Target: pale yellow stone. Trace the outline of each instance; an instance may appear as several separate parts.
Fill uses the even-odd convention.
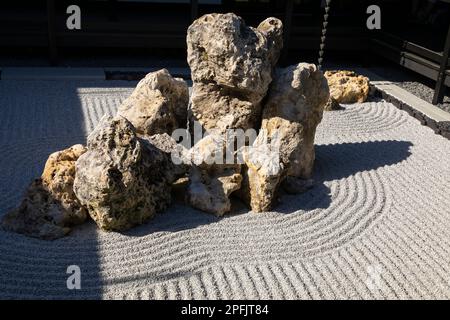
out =
[[[326,71],[325,76],[327,79],[330,90],[330,96],[338,103],[350,104],[353,103],[361,103],[366,101],[369,93],[369,78],[359,75],[352,71]]]

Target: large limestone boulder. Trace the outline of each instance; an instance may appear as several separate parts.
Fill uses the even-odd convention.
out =
[[[117,116],[113,118],[105,116],[88,138],[88,151],[79,158],[76,164],[76,175],[74,183],[74,191],[81,203],[87,207],[90,215],[101,229],[117,231],[125,230],[135,225],[140,224],[153,217],[156,213],[165,210],[170,203],[170,185],[175,179],[172,163],[168,155],[150,143],[147,139],[139,138],[132,124],[123,117]]]
[[[325,74],[330,90],[330,101],[327,106],[327,110],[336,110],[339,103],[349,104],[354,103],[361,103],[366,101],[369,93],[369,78],[359,75],[352,71],[326,71]]]
[[[258,26],[257,30],[265,35],[267,39],[269,48],[270,61],[272,66],[275,66],[277,62],[281,52],[283,45],[283,26],[281,20],[273,17],[269,17],[261,22]]]
[[[53,153],[49,157],[47,161],[41,178],[34,181],[29,186],[19,207],[4,216],[2,224],[5,229],[25,234],[29,236],[45,239],[55,239],[63,236],[71,230],[71,226],[84,222],[87,217],[87,211],[77,198],[73,190],[73,186],[75,175],[75,164],[78,158],[87,151],[83,145],[75,145],[67,149]]]
[[[217,155],[222,153],[228,142],[223,138],[228,129],[259,129],[261,122],[261,101],[265,97],[272,78],[273,69],[279,57],[282,46],[282,22],[277,18],[267,18],[256,28],[247,26],[242,18],[230,13],[226,14],[207,14],[198,19],[189,27],[187,37],[188,57],[193,83],[190,121],[199,123],[210,135],[196,144],[192,150],[195,158],[189,176],[190,181],[187,190],[187,202],[194,207],[221,216],[231,209],[230,195],[242,186],[241,164],[216,161]]]
[[[188,29],[187,39],[188,53],[188,62],[190,66],[193,83],[192,98],[192,120],[199,121],[205,129],[217,129],[223,131],[228,128],[240,128],[245,129],[258,127],[260,123],[261,108],[260,103],[266,94],[269,85],[272,80],[272,70],[279,56],[282,45],[282,22],[275,18],[270,18],[262,22],[258,28],[248,27],[241,18],[232,13],[224,14],[206,14],[195,21]]]
[[[248,186],[248,192],[251,206],[253,211],[257,212],[269,210],[275,201],[280,183],[290,176],[289,186],[304,186],[306,183],[293,183],[292,179],[308,180],[312,174],[315,156],[314,147],[314,139],[316,127],[321,121],[324,107],[329,97],[329,89],[325,78],[315,65],[303,63],[280,70],[271,86],[267,101],[264,107],[262,124],[260,132],[254,144],[248,150],[245,160],[248,169],[244,178],[249,180],[243,184]]]
[[[129,98],[124,101],[118,110],[118,114],[131,122],[138,133],[148,135],[167,133],[171,134],[174,129],[185,127],[187,122],[187,110],[189,99],[189,93],[187,84],[182,78],[173,78],[165,68],[161,70],[147,74],[145,78],[140,81]]]

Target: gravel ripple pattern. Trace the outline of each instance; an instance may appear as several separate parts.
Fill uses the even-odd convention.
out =
[[[237,213],[220,219],[177,203],[148,223],[121,234],[102,232],[91,222],[76,228],[68,237],[53,241],[32,239],[21,235],[0,231],[0,298],[149,299],[444,299],[450,299],[450,142],[384,100],[344,106],[344,110],[327,112],[317,130],[315,180],[315,187],[301,195],[282,195],[276,211],[255,215],[238,205]],[[65,81],[0,81],[0,107],[2,111],[0,142],[2,153],[0,160],[0,216],[17,205],[25,188],[32,179],[40,174],[48,154],[76,143],[82,143],[103,114],[114,114],[119,104],[130,94],[134,83],[117,81],[99,82]],[[81,290],[69,290],[66,285],[68,265],[78,265],[81,270]]]

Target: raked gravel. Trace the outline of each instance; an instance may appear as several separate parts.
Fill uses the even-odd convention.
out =
[[[0,231],[0,298],[181,299],[243,299],[381,299],[450,298],[450,142],[405,113],[382,100],[360,104],[347,105],[344,110],[325,113],[316,135],[316,153],[315,187],[302,195],[283,195],[280,203],[272,213],[254,214],[238,205],[237,213],[220,219],[177,203],[150,222],[122,234],[101,232],[91,221],[77,228],[68,236],[55,241],[46,241],[29,238],[22,235]],[[122,100],[129,95],[135,83],[115,81],[84,82],[80,81],[2,81],[0,85],[1,126],[0,131],[0,216],[17,205],[25,188],[32,178],[39,176],[49,153],[76,143],[82,143],[104,113],[113,114]],[[67,290],[68,265],[78,265],[81,270],[81,290]]]

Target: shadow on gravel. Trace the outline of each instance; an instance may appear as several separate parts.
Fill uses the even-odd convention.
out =
[[[375,170],[381,167],[386,166],[394,165],[408,158],[412,143],[407,141],[400,141],[388,140],[386,141],[372,141],[353,143],[347,143],[323,145],[316,146],[316,155],[315,170],[313,178],[314,182],[314,186],[302,194],[294,195],[282,195],[281,202],[274,210],[284,213],[293,213],[300,210],[307,211],[321,208],[326,209],[331,203],[331,199],[330,188],[324,183],[336,180],[343,179],[361,172]]]

